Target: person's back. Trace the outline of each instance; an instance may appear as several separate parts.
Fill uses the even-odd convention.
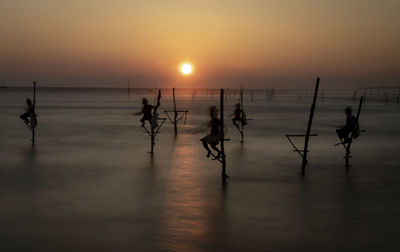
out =
[[[148,104],[144,104],[142,109],[143,117],[146,119],[151,119],[152,117],[152,112],[153,106]]]
[[[31,114],[33,113],[34,109],[33,108],[33,104],[26,104],[25,108],[25,112]]]
[[[211,128],[211,135],[218,136],[219,136],[221,132],[220,131],[220,121],[219,119],[215,117],[214,119],[213,117],[209,123],[209,127]]]
[[[346,120],[346,128],[349,132],[353,131],[356,124],[356,117],[354,115],[350,114],[348,114]]]
[[[236,120],[240,120],[242,116],[242,110],[238,107],[236,107],[234,111],[234,117]]]

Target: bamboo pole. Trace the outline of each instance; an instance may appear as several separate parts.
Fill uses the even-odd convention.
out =
[[[177,134],[177,121],[178,113],[176,107],[175,91],[175,88],[173,88],[173,95],[174,111],[174,127],[175,137]]]
[[[226,160],[224,148],[224,139],[225,141],[224,134],[224,89],[221,89],[220,94],[220,119],[221,137],[220,144],[222,156],[221,158],[222,162],[221,161],[222,167],[222,178],[224,182],[226,178],[229,177],[226,173]]]
[[[346,156],[345,158],[346,170],[349,170],[350,166],[349,162],[350,154],[351,153],[350,149],[354,135],[354,132],[352,132],[349,143],[348,144],[346,147]],[[356,124],[358,123],[361,110],[363,102],[363,97],[364,99],[363,95],[360,99],[358,110],[356,118]]]
[[[155,145],[154,140],[155,140],[154,135],[154,129],[151,124],[151,150],[150,152],[153,156],[154,150],[154,143]]]
[[[318,95],[318,91],[320,78],[318,77],[316,82],[316,86],[315,88],[313,102],[311,106],[311,109],[308,124],[305,138],[304,151],[303,156],[302,167],[301,172],[303,176],[305,174],[305,170],[307,163],[307,156],[309,139],[311,130],[312,122],[314,114],[317,96]]]
[[[243,89],[241,84],[240,97],[240,108],[242,112],[242,115],[240,116],[243,116]],[[242,120],[240,121],[240,125],[241,131],[240,129],[241,139],[241,143],[243,143],[244,132],[244,128]]]
[[[32,135],[32,145],[36,144],[35,143],[35,128],[37,123],[36,112],[36,82],[33,82],[33,113],[31,121]],[[32,119],[36,120],[34,121],[34,123]]]

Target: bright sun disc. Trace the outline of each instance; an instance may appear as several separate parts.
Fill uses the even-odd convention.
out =
[[[186,63],[181,66],[181,71],[184,75],[188,75],[191,74],[192,70],[192,66],[190,64]]]

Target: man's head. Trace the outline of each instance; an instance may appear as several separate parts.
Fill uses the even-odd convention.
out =
[[[142,99],[142,104],[145,105],[149,104],[148,103],[148,100],[145,98]]]
[[[26,102],[28,105],[32,105],[32,101],[29,97],[28,99],[27,97]]]
[[[351,115],[352,113],[352,108],[350,107],[346,107],[345,111],[346,115]]]
[[[237,103],[233,106],[238,109],[240,108],[240,103]]]

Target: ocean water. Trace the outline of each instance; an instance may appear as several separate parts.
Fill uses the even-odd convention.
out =
[[[358,104],[350,91],[324,91],[324,99],[318,98],[312,130],[317,136],[310,139],[309,163],[305,176],[298,175],[302,161],[286,139],[285,134],[305,134],[313,90],[277,90],[274,98],[269,103],[263,90],[248,90],[245,95],[244,108],[248,117],[253,119],[245,129],[244,143],[240,144],[240,135],[230,122],[229,115],[238,99],[237,92],[226,91],[225,108],[228,141],[225,146],[229,179],[224,185],[221,180],[221,163],[206,158],[206,153],[199,140],[208,132],[196,132],[207,120],[207,107],[219,104],[218,90],[197,90],[194,96],[191,90],[177,90],[177,109],[190,111],[186,125],[179,125],[177,138],[170,122],[165,123],[156,138],[155,153],[150,156],[150,138],[140,126],[139,117],[132,114],[140,110],[141,100],[144,96],[153,101],[152,89],[118,89],[39,88],[37,94],[38,124],[35,147],[30,144],[30,132],[18,117],[23,111],[25,99],[33,94],[30,88],[0,88],[0,251],[306,251],[394,251],[399,249],[400,214],[400,105],[394,99],[386,103],[379,97],[367,96],[360,117],[361,128],[366,130],[353,144],[350,170],[346,172],[343,159],[344,151],[342,146],[333,146],[337,141],[335,128],[345,121],[343,109],[350,105],[356,111]],[[173,109],[171,89],[164,89],[159,112]],[[302,150],[303,139],[294,139]]]

